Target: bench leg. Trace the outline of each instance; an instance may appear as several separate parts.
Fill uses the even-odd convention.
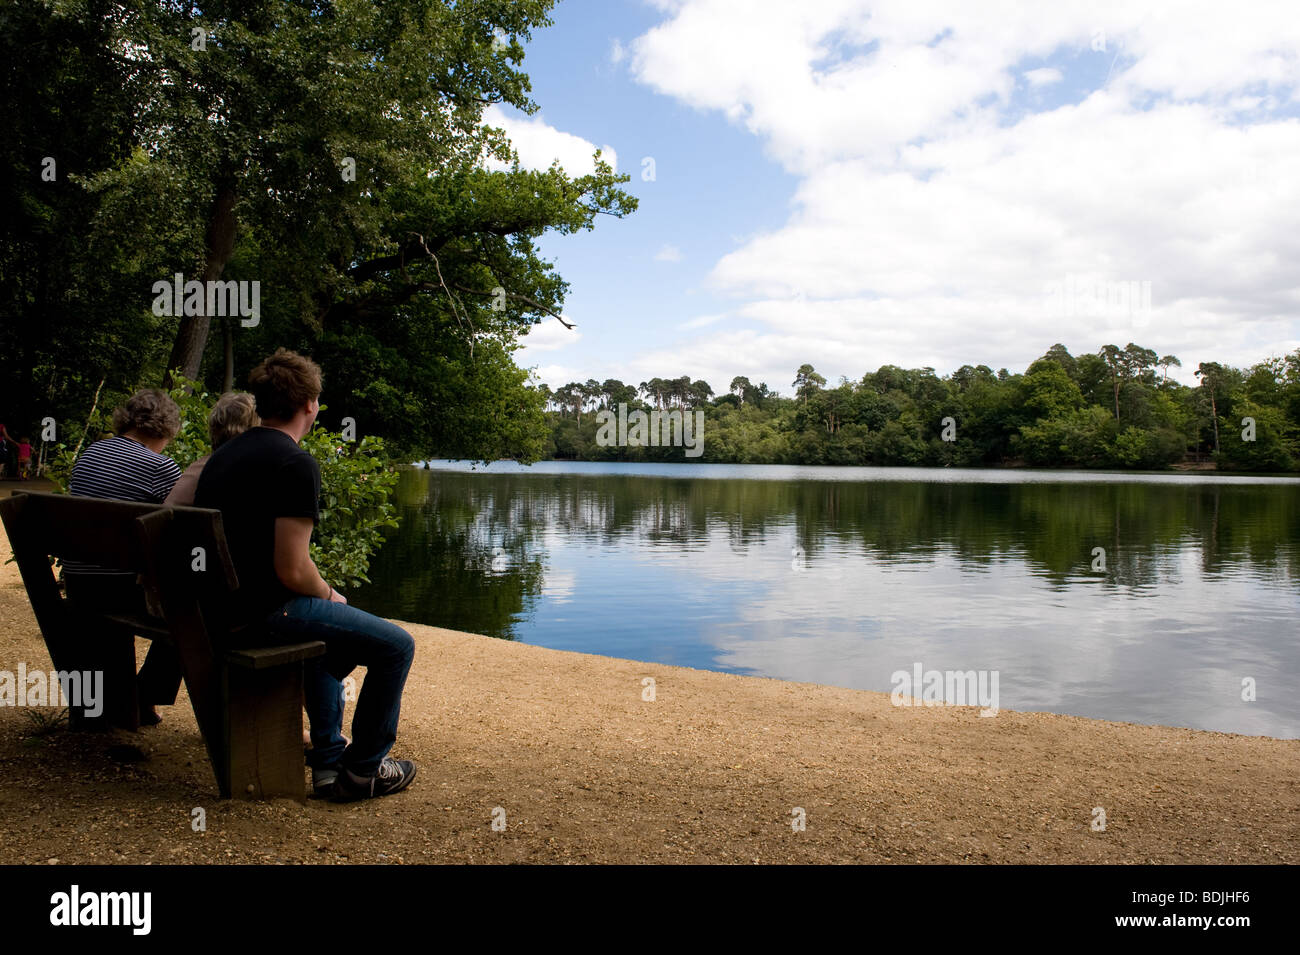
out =
[[[134,634],[126,628],[97,621],[83,625],[76,640],[75,667],[81,670],[97,671],[103,673],[102,694],[103,713],[94,718],[86,716],[80,707],[69,707],[69,728],[81,730],[103,730],[118,728],[134,731],[139,728],[139,705],[136,675]]]
[[[222,796],[255,799],[285,796],[306,802],[302,732],[303,665],[299,663],[258,670],[229,666],[225,667],[226,740],[224,764],[226,768]]]

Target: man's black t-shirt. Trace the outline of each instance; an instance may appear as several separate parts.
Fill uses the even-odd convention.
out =
[[[275,523],[277,517],[304,517],[319,522],[320,471],[316,460],[283,431],[258,426],[232,439],[213,453],[201,472],[195,495],[195,506],[220,510],[239,584],[236,594],[235,618],[242,623],[260,619],[298,595],[281,584],[274,567]]]

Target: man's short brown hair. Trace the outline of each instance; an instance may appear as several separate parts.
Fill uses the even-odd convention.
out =
[[[180,432],[181,422],[179,408],[167,393],[155,388],[138,390],[123,406],[116,409],[112,415],[114,433],[121,435],[134,430],[147,437],[171,440]]]
[[[283,421],[291,419],[303,405],[319,397],[322,389],[322,375],[320,367],[308,358],[282,347],[251,371],[248,381],[249,388],[255,399],[257,413],[264,419]]]

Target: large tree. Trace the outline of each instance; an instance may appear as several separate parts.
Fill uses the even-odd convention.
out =
[[[1219,405],[1218,394],[1224,382],[1225,370],[1221,364],[1216,362],[1200,362],[1194,374],[1201,381],[1201,386],[1208,398],[1213,426],[1214,443],[1216,455],[1220,450],[1220,439],[1218,423],[1218,409]]]
[[[795,379],[792,383],[796,394],[804,404],[826,384],[826,379],[816,371],[811,364],[802,364],[797,371]]]
[[[566,283],[535,250],[541,234],[592,229],[598,215],[625,216],[637,203],[616,186],[626,180],[598,158],[590,175],[520,169],[502,132],[482,124],[485,105],[503,101],[532,112],[527,77],[517,68],[529,30],[543,24],[552,0],[402,4],[262,2],[190,5],[69,1],[0,8],[0,32],[14,95],[6,100],[9,208],[0,265],[15,321],[3,330],[3,360],[20,364],[23,394],[36,392],[35,379],[75,382],[76,395],[47,413],[83,415],[98,382],[105,381],[104,404],[171,369],[225,387],[277,344],[312,352],[326,365],[331,413],[348,413],[403,436],[396,446],[424,453],[482,450],[528,457],[541,426],[510,353],[534,323],[561,319]],[[224,350],[206,347],[221,320],[204,312],[161,318],[151,312],[152,284],[177,272],[189,279],[248,279],[261,284],[261,316],[255,328],[224,319]],[[475,381],[499,384],[494,415],[480,420]],[[498,434],[443,426],[455,418],[497,422]],[[38,161],[47,154],[58,160],[58,185],[42,186]],[[436,417],[417,410],[437,402]]]
[[[390,188],[415,186],[430,173],[471,168],[487,149],[507,160],[502,138],[481,124],[484,106],[501,101],[531,113],[528,77],[515,67],[531,29],[549,24],[546,14],[554,0],[455,3],[421,0],[392,4],[345,0],[329,4],[275,0],[155,4],[138,1],[118,8],[113,42],[124,51],[145,95],[137,105],[146,165],[165,167],[175,188],[174,222],[193,225],[198,241],[176,270],[205,282],[223,277],[246,228],[280,252],[276,275],[259,277],[292,288],[305,311],[321,313],[362,250],[408,259],[420,254],[431,229],[401,229],[404,210],[383,198]],[[193,378],[199,373],[213,318],[203,309],[179,317],[168,365]],[[112,181],[116,189],[139,189],[141,169]],[[237,324],[228,319],[223,326],[228,340]]]

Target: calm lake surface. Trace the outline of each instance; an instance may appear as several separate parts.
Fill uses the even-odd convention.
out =
[[[638,660],[888,692],[896,671],[997,671],[1000,707],[1288,738],[1300,738],[1300,481],[1290,478],[1045,471],[544,462],[530,467],[431,461],[431,468],[404,471],[399,488],[402,523],[372,564],[373,584],[348,595],[355,605],[386,616],[542,645]],[[1242,700],[1247,679],[1254,681],[1255,701]]]

